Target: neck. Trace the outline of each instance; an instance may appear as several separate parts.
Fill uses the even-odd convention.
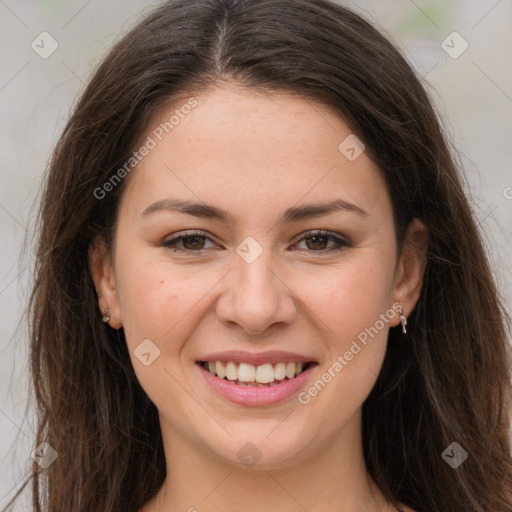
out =
[[[295,462],[285,466],[265,466],[258,464],[250,468],[241,468],[190,442],[190,440],[161,420],[167,468],[167,478],[157,494],[144,508],[142,512],[210,512],[243,510],[247,512],[259,512],[270,509],[282,512],[295,512],[302,509],[311,512],[381,512],[395,510],[387,506],[382,494],[367,473],[364,462],[360,430],[360,413],[347,423],[342,432],[336,432],[325,442],[323,450],[317,450],[315,456],[308,456],[298,463],[299,457],[295,457]]]

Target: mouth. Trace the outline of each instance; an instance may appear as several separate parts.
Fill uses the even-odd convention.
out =
[[[250,387],[272,387],[281,385],[296,378],[304,372],[318,365],[315,361],[305,362],[289,362],[266,363],[259,365],[255,365],[247,363],[231,361],[196,361],[196,364],[200,366],[214,376],[219,379],[230,382],[239,386]]]

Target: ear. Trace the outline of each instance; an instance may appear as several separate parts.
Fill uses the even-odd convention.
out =
[[[397,267],[393,294],[395,298],[402,306],[405,316],[408,317],[418,301],[422,287],[424,274],[427,260],[428,236],[428,230],[420,220],[416,218],[412,220],[407,229],[401,254]],[[393,327],[399,324],[399,315],[396,315],[390,323]]]
[[[98,237],[90,244],[88,253],[89,259],[89,267],[98,297],[99,313],[102,317],[105,313],[105,309],[108,308],[110,319],[108,323],[113,329],[119,329],[122,325],[122,320],[117,291],[115,277],[114,268],[109,251],[105,243],[101,238]]]

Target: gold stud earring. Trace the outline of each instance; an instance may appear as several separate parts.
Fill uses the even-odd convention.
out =
[[[105,312],[103,316],[102,315],[102,320],[104,323],[108,323],[110,319],[109,311],[108,306],[106,309],[105,307]]]
[[[400,321],[402,326],[402,333],[406,333],[407,318],[403,315],[403,310],[401,305],[400,308],[399,313],[400,317]]]

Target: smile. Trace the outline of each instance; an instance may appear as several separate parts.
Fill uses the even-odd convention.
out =
[[[214,361],[202,361],[201,366],[219,378],[234,382],[235,384],[244,386],[267,387],[278,385],[284,381],[295,378],[308,368],[311,363],[293,362],[279,362],[274,364],[266,363],[258,366],[246,363]]]
[[[197,361],[195,366],[203,377],[208,389],[214,392],[214,394],[235,404],[247,406],[269,406],[289,399],[299,392],[311,378],[314,369],[319,364],[315,362],[289,362],[267,363],[256,365],[231,361]]]

